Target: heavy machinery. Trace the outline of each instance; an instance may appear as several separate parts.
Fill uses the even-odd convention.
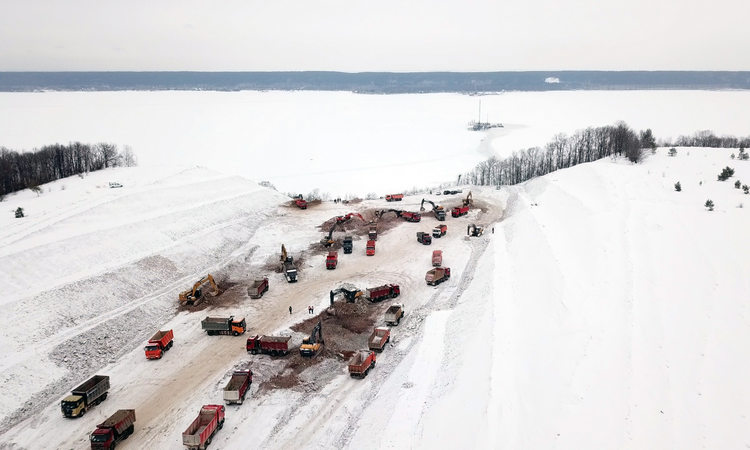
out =
[[[473,206],[473,200],[472,193],[473,192],[469,191],[466,198],[464,199],[463,200],[463,206]]]
[[[331,270],[336,268],[337,266],[338,256],[338,252],[336,251],[330,251],[326,258],[325,265],[326,263],[326,269]]]
[[[106,400],[110,384],[109,376],[103,375],[95,375],[71,391],[71,395],[64,398],[61,402],[61,409],[64,417],[78,417],[82,416],[92,407]]]
[[[358,213],[349,213],[344,216],[337,216],[334,222],[329,231],[328,235],[321,239],[321,243],[326,247],[330,246],[335,242],[332,238],[333,233],[338,225],[342,225],[350,220],[354,217],[360,218],[363,222],[365,221],[362,215]]]
[[[377,226],[375,225],[370,225],[368,232],[368,240],[376,241],[378,233],[377,232]]]
[[[346,235],[343,240],[342,243],[342,247],[345,254],[351,254],[353,250],[353,237],[350,235]]]
[[[385,317],[385,321],[387,325],[396,326],[399,324],[404,315],[404,304],[393,304],[386,310]]]
[[[357,298],[361,297],[364,293],[358,289],[349,289],[342,287],[331,291],[330,292],[330,302],[332,306],[335,298],[337,294],[343,294],[347,302],[351,303],[355,302]]]
[[[450,268],[435,267],[437,268],[432,269],[426,273],[425,280],[427,284],[433,286],[441,283],[448,280],[450,277]]]
[[[376,363],[376,357],[374,351],[370,350],[359,350],[350,359],[348,363],[348,370],[351,377],[357,377],[362,378],[366,377],[370,369],[374,367]]]
[[[395,213],[398,217],[410,222],[419,222],[421,219],[421,214],[416,212],[412,212],[400,210],[392,209],[382,210],[375,213],[375,216],[379,219],[389,212]]]
[[[441,206],[436,204],[430,200],[422,199],[420,207],[420,211],[425,211],[424,203],[428,203],[432,205],[432,211],[437,219],[437,220],[441,221],[445,221],[446,217],[445,209]]]
[[[288,255],[284,245],[282,243],[281,249],[280,266],[282,272],[289,283],[297,282],[297,270],[293,262],[293,257]]]
[[[404,196],[403,194],[389,194],[385,196],[385,200],[389,202],[394,201],[402,201]]]
[[[429,233],[421,232],[417,232],[416,234],[417,242],[421,243],[424,245],[430,245],[432,241],[432,237]]]
[[[133,433],[136,418],[134,409],[121,409],[114,413],[114,414],[98,425],[96,430],[90,434],[91,450],[109,450],[114,449],[117,444],[125,439]]]
[[[300,193],[298,196],[294,197],[294,203],[298,208],[303,209],[307,209],[307,201],[303,199],[303,197]]]
[[[217,431],[223,428],[225,417],[225,406],[221,405],[203,405],[197,417],[182,434],[183,444],[190,450],[203,450],[211,443],[212,439]]]
[[[467,226],[467,235],[473,237],[478,237],[482,235],[484,230],[484,228],[480,226],[478,226],[474,224],[471,224]]]
[[[469,208],[469,206],[459,206],[452,208],[451,213],[452,217],[456,218],[468,214]]]
[[[374,256],[375,254],[375,241],[373,240],[368,240],[366,244],[366,256]]]
[[[445,225],[439,225],[435,227],[434,227],[432,232],[432,236],[435,238],[439,238],[445,235],[447,231],[447,226]]]
[[[226,404],[242,404],[249,389],[252,383],[253,372],[249,369],[244,370],[238,370],[234,371],[229,381],[223,390],[223,397]]]
[[[322,347],[324,343],[322,332],[322,322],[319,320],[315,327],[314,327],[310,336],[304,338],[299,350],[302,356],[315,356],[319,352]]]
[[[214,280],[211,274],[207,275],[195,283],[192,288],[182,292],[179,295],[179,302],[184,305],[197,305],[202,302],[205,297],[205,293],[203,287],[206,284],[210,284],[214,292],[207,293],[212,296],[215,296],[219,294],[219,289]]]

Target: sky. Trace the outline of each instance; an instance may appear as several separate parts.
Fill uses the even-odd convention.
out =
[[[192,0],[128,1],[100,0],[0,0],[0,71],[169,71],[173,70],[214,71],[329,70],[352,72],[380,71],[633,70],[750,70],[750,30],[745,20],[750,16],[750,3],[746,0],[495,0],[376,0],[229,0],[201,1]]]

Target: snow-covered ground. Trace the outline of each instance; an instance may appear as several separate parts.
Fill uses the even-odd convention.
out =
[[[522,148],[545,145],[556,134],[623,120],[636,129],[651,128],[657,138],[668,138],[708,129],[720,134],[748,135],[746,115],[750,107],[750,91],[601,91],[511,92],[495,95],[473,96],[450,94],[364,95],[345,92],[199,92],[195,91],[139,92],[68,92],[0,93],[0,145],[15,149],[29,149],[56,142],[108,142],[132,146],[142,165],[202,165],[221,172],[273,182],[281,192],[309,192],[316,188],[337,196],[375,192],[383,194],[454,180],[491,154],[504,155]],[[467,122],[477,119],[480,98],[482,120],[505,123],[505,127],[485,133],[466,130]]]
[[[136,408],[136,431],[121,448],[182,448],[180,436],[202,404],[221,402],[221,390],[232,368],[249,362],[257,374],[251,395],[243,405],[227,407],[227,424],[213,442],[219,448],[697,448],[742,448],[750,445],[750,389],[748,293],[750,289],[750,197],[732,186],[737,179],[750,185],[750,163],[731,160],[727,149],[680,149],[674,158],[661,149],[638,166],[610,158],[558,172],[503,190],[471,188],[478,206],[466,218],[447,218],[448,235],[426,248],[415,241],[415,233],[438,223],[428,212],[419,224],[402,223],[379,236],[376,257],[364,256],[364,240],[356,240],[354,254],[341,256],[336,271],[325,271],[322,255],[307,255],[297,284],[288,284],[264,267],[276,259],[282,242],[296,256],[322,236],[316,226],[335,215],[374,208],[418,209],[421,197],[408,197],[398,205],[376,200],[350,205],[327,203],[302,211],[287,206],[285,197],[243,179],[202,168],[117,169],[61,180],[47,187],[40,197],[25,191],[6,199],[0,221],[0,273],[10,294],[3,297],[0,406],[6,424],[17,415],[28,418],[2,431],[0,448],[83,448],[93,426],[117,408]],[[407,313],[371,374],[362,381],[348,378],[344,363],[333,358],[302,373],[299,387],[259,392],[258,387],[280,362],[246,355],[244,337],[208,337],[199,328],[205,313],[246,315],[251,334],[280,332],[307,318],[306,305],[326,306],[330,289],[346,281],[361,287],[398,281]],[[226,271],[229,266],[233,277],[269,274],[272,289],[260,300],[247,299],[199,312],[178,312],[175,295],[203,273]],[[68,389],[95,372],[112,376],[111,397],[79,420],[63,420],[58,404]],[[177,344],[161,361],[146,361],[141,345],[158,328],[174,328]],[[442,248],[453,277],[438,287],[426,287],[423,278],[434,248]],[[464,230],[472,222],[490,226],[484,237],[466,240]],[[427,197],[450,207],[460,202],[458,195]],[[728,164],[736,175],[724,183],[715,177]],[[28,218],[11,218],[16,203],[25,207]],[[102,187],[115,178],[126,186],[120,190]],[[717,206],[710,213],[702,206],[709,197]]]

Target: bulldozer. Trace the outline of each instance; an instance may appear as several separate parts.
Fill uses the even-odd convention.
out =
[[[446,220],[446,215],[443,206],[437,205],[433,202],[429,200],[423,199],[422,200],[420,208],[420,211],[425,211],[424,203],[428,203],[431,204],[433,208],[432,210],[437,220],[442,221]]]
[[[184,305],[197,305],[202,302],[206,294],[203,289],[203,286],[208,283],[212,288],[214,292],[208,292],[209,295],[214,296],[219,295],[219,289],[214,280],[211,274],[207,275],[195,283],[192,288],[182,292],[179,295],[179,302]]]
[[[301,356],[307,356],[311,357],[316,355],[321,349],[324,343],[322,332],[322,322],[319,320],[315,327],[314,327],[310,336],[304,338],[302,343],[299,349]]]
[[[343,294],[347,302],[351,303],[355,302],[355,300],[363,295],[362,291],[358,289],[349,289],[342,287],[331,291],[330,292],[330,303],[332,307],[335,297],[339,294]]]
[[[471,237],[478,237],[482,235],[483,234],[484,228],[480,226],[478,226],[474,224],[471,224],[467,226],[467,235]]]

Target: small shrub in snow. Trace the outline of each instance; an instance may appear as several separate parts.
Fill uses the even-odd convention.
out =
[[[734,160],[735,159],[735,155],[733,152],[731,155],[731,159]]]
[[[736,189],[740,189],[741,185],[741,182],[738,180],[737,179],[734,185]]]
[[[741,160],[746,160],[750,159],[750,154],[747,153],[743,147],[741,147],[739,151],[738,159]]]
[[[15,217],[18,218],[23,218],[24,216],[24,211],[22,207],[18,207],[15,211]]]
[[[671,158],[672,157],[676,156],[677,152],[676,148],[672,147],[674,148],[670,148],[669,152],[668,150],[668,154]]]
[[[273,184],[268,181],[262,181],[258,183],[260,186],[268,188],[275,190],[277,190]]]
[[[710,211],[713,211],[714,207],[715,206],[713,201],[709,199],[708,199],[705,204],[704,206]]]
[[[744,192],[744,194],[748,194],[750,191],[750,187],[747,185],[743,185],[742,188]]]
[[[734,175],[734,170],[731,168],[727,166],[722,171],[717,177],[719,181],[724,181]]]
[[[366,197],[367,200],[373,200],[378,198],[378,197],[377,193],[371,192],[367,194]]]
[[[675,191],[680,192],[681,190],[681,185],[679,181],[674,185]]]
[[[29,187],[29,189],[33,192],[37,194],[38,197],[42,192],[42,189],[37,185],[34,185]]]

